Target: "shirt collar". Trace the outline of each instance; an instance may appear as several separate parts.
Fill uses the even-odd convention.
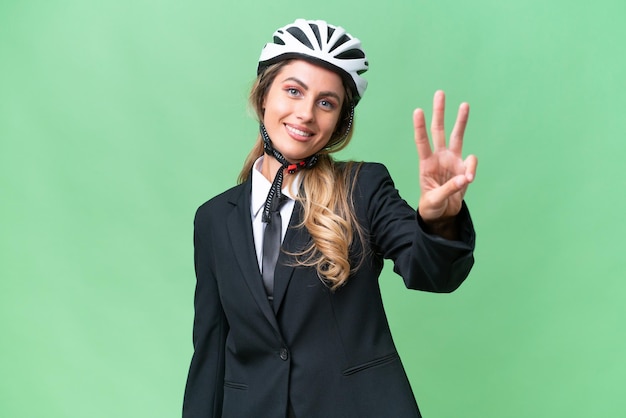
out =
[[[253,165],[251,179],[252,183],[251,204],[251,210],[253,218],[257,216],[259,212],[264,206],[272,183],[260,172],[264,156],[262,156],[257,159]],[[292,200],[297,196],[301,181],[301,174],[299,171],[291,184],[291,188],[282,188],[282,193]]]

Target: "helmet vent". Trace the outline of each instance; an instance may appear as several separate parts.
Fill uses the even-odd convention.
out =
[[[303,44],[312,50],[314,49],[312,45],[307,37],[301,29],[297,27],[290,27],[286,29],[286,30]]]
[[[335,29],[332,27],[328,26],[327,37],[327,42],[331,39],[333,32],[334,34]]]
[[[363,51],[356,49],[351,49],[346,51],[345,51],[335,56],[335,58],[340,59],[354,59],[365,58]]]
[[[319,27],[317,25],[313,24],[309,24],[310,27],[313,32],[314,33],[319,47],[322,48],[321,36],[319,31]]]
[[[282,40],[283,39],[277,36],[274,36],[273,38],[273,42],[276,44],[281,45],[285,45],[285,42]]]
[[[330,52],[331,52],[343,44],[351,40],[351,38],[344,34],[344,35],[340,37],[329,51]]]

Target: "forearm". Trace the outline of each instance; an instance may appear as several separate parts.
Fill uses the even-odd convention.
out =
[[[460,239],[460,230],[458,216],[450,218],[441,220],[427,222],[423,220],[423,226],[424,232],[431,235],[435,235],[443,238],[448,240],[452,240],[456,241]]]
[[[450,292],[456,289],[466,278],[473,263],[473,251],[475,243],[475,234],[470,215],[464,203],[461,211],[455,220],[454,231],[454,240],[431,232],[418,213],[417,218],[418,228],[416,232],[415,240],[410,250],[396,261],[396,270],[405,280],[405,284],[410,288],[438,292]]]

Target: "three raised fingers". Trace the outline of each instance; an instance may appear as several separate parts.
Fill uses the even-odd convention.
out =
[[[433,115],[431,123],[431,133],[434,150],[438,151],[446,149],[446,142],[444,122],[445,106],[445,93],[440,90],[435,93],[433,101]],[[420,159],[427,159],[432,154],[433,150],[431,147],[429,137],[426,129],[425,118],[423,110],[418,108],[414,111],[413,116],[415,142]],[[462,153],[463,139],[469,116],[469,105],[463,102],[459,107],[454,127],[450,137],[449,150],[461,157]]]

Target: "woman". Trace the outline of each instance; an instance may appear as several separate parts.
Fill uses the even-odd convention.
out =
[[[341,28],[319,21],[298,20],[274,32],[274,41],[266,45],[259,59],[258,76],[250,97],[260,122],[260,135],[241,172],[240,184],[202,205],[196,213],[194,239],[197,282],[195,298],[194,351],[187,383],[182,416],[186,417],[334,418],[420,417],[420,413],[393,342],[383,307],[378,282],[385,258],[391,259],[408,288],[437,292],[452,292],[463,282],[473,263],[474,230],[462,197],[476,172],[476,157],[461,160],[462,139],[469,112],[467,104],[461,105],[448,149],[443,128],[444,93],[435,93],[432,131],[434,150],[430,146],[421,109],[414,112],[415,139],[420,159],[421,196],[418,213],[400,198],[386,169],[380,164],[335,163],[330,154],[346,146],[351,138],[354,109],[368,85],[361,75],[369,67],[359,41]]]

